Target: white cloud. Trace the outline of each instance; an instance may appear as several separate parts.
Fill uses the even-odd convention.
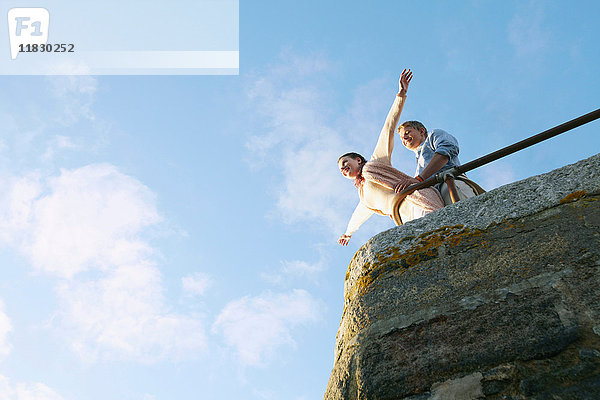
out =
[[[279,72],[271,71],[269,75],[256,79],[248,91],[248,96],[259,113],[266,117],[266,123],[272,130],[250,137],[247,146],[251,151],[262,157],[272,154],[275,146],[281,145],[288,149],[305,143],[309,140],[321,137],[326,133],[336,136],[336,132],[326,132],[332,129],[325,124],[323,111],[327,102],[324,92],[319,88],[304,82],[298,82],[294,85],[289,82],[286,75],[281,76]],[[288,71],[293,77],[297,74],[292,71]]]
[[[113,165],[97,164],[71,170],[62,170],[59,176],[47,178],[34,174],[19,178],[9,177],[4,179],[5,190],[0,196],[0,239],[21,251],[31,262],[34,269],[57,279],[56,290],[60,306],[53,325],[85,361],[92,362],[98,359],[126,359],[149,363],[165,358],[177,359],[183,356],[190,356],[205,347],[204,327],[196,315],[179,315],[170,311],[164,299],[162,277],[155,263],[155,250],[142,236],[146,229],[159,223],[161,219],[156,209],[154,194],[135,178],[122,174]]]
[[[50,85],[51,92],[60,103],[62,112],[57,118],[59,122],[65,125],[72,125],[82,119],[94,120],[95,116],[92,107],[98,87],[98,80],[92,76],[80,75],[72,75],[70,76],[54,76],[46,78]]]
[[[140,263],[136,265],[126,265],[113,269],[101,279],[85,281],[67,281],[58,286],[57,293],[62,307],[59,316],[62,327],[67,327],[73,348],[85,361],[92,362],[99,358],[107,360],[127,360],[131,359],[146,363],[152,363],[162,359],[180,359],[192,352],[204,350],[206,343],[203,326],[200,320],[191,316],[179,315],[168,311],[164,299],[160,271],[153,266]]]
[[[6,356],[10,353],[11,349],[11,345],[8,341],[8,335],[12,330],[12,325],[9,318],[4,311],[4,305],[0,300],[0,359]]]
[[[351,151],[348,138],[334,122],[328,121],[333,95],[326,87],[324,74],[329,67],[327,61],[306,62],[305,58],[286,54],[284,62],[274,67],[264,76],[255,79],[249,91],[249,97],[259,116],[263,118],[261,127],[267,126],[269,129],[249,138],[247,145],[254,163],[260,165],[281,173],[276,184],[276,208],[273,213],[287,223],[310,222],[316,226],[338,234],[342,232],[358,199],[353,184],[340,175],[336,162],[341,154]],[[371,139],[373,148],[377,138],[378,130]],[[349,115],[356,120],[353,109]]]
[[[213,326],[213,332],[222,332],[226,344],[234,349],[242,365],[260,366],[268,362],[279,348],[285,345],[295,346],[295,342],[292,337],[292,329],[300,325],[304,325],[316,321],[320,314],[318,303],[307,291],[297,289],[287,293],[265,293],[256,297],[247,296],[231,302],[223,309]]]
[[[33,210],[32,211],[33,204],[42,191],[42,187],[39,174],[35,173],[21,177],[5,176],[0,179],[0,184],[4,189],[0,195],[0,239],[3,243],[17,247],[20,247],[30,229]]]
[[[40,87],[40,96],[46,99],[41,106],[36,99],[23,101],[4,107],[10,111],[0,113],[0,124],[3,134],[0,149],[5,155],[4,159],[8,170],[21,170],[25,166],[46,164],[65,151],[93,152],[107,144],[107,130],[110,126],[110,122],[96,116],[93,108],[99,86],[97,78],[89,76],[52,76],[45,78],[46,87]]]
[[[263,400],[280,400],[281,398],[281,394],[273,390],[267,389],[253,389],[253,395],[257,398]],[[306,400],[308,399],[304,396],[300,396],[298,397],[294,397],[294,400]]]
[[[198,272],[193,274],[188,275],[182,278],[182,287],[185,292],[190,295],[203,295],[212,282],[211,278],[208,275]]]
[[[390,88],[388,79],[379,78],[358,85],[354,90],[354,98],[348,110],[335,125],[343,134],[345,139],[349,140],[352,144],[357,146],[356,150],[360,150],[359,153],[364,152],[366,157],[368,152],[373,150],[380,130],[384,123],[384,119],[393,99],[395,86]],[[408,150],[401,148],[397,150],[407,152]],[[397,80],[393,83],[397,86]]]
[[[508,35],[510,43],[514,46],[516,54],[519,58],[533,62],[540,61],[539,59],[543,56],[549,47],[550,36],[547,29],[544,28],[544,23],[543,2],[531,1],[521,6],[519,11],[510,22],[508,28]]]
[[[137,237],[141,230],[160,221],[154,202],[154,197],[150,190],[135,179],[120,173],[115,167],[107,164],[98,164],[71,170],[62,170],[59,177],[49,179],[48,184],[50,193],[36,200],[33,208],[31,224],[31,238],[25,243],[25,252],[30,256],[34,268],[68,278],[78,273],[94,267],[103,268],[128,263],[148,255],[152,252],[151,248]]]
[[[282,220],[290,224],[299,222],[310,221],[337,233],[343,230],[352,211],[352,206],[358,202],[358,196],[352,182],[344,178],[340,174],[336,163],[342,147],[337,137],[329,137],[324,132],[324,137],[312,140],[303,144],[297,148],[284,151],[284,158],[281,162],[283,168],[284,180],[277,194],[277,213]],[[339,210],[347,210],[346,214]]]
[[[262,278],[271,283],[276,284],[280,284],[288,280],[292,279],[295,281],[299,278],[306,278],[312,280],[316,280],[318,276],[325,268],[325,264],[323,260],[321,260],[315,263],[309,263],[305,261],[297,260],[281,262],[281,267],[277,272],[271,273],[265,273],[261,274]]]
[[[3,400],[64,400],[64,398],[51,388],[42,383],[12,383],[9,378],[0,375],[0,398]]]
[[[283,266],[282,271],[287,274],[293,274],[291,275],[301,276],[312,275],[320,272],[324,269],[323,262],[313,263],[308,263],[304,261],[295,260],[293,261],[282,261]]]
[[[516,175],[511,164],[503,161],[497,161],[492,164],[482,167],[477,171],[477,175],[481,177],[476,180],[484,189],[488,191],[503,185],[514,182],[516,179]]]
[[[52,159],[55,154],[60,151],[65,150],[75,150],[80,147],[74,143],[71,138],[61,135],[57,135],[50,140],[45,152],[42,157],[42,159],[47,160]]]
[[[273,400],[278,399],[278,395],[275,391],[268,389],[253,389],[253,393],[254,397],[255,397],[262,400]]]
[[[0,111],[0,126],[2,126],[2,131],[4,137],[15,135],[19,132],[19,126],[14,116],[11,114],[4,111]]]

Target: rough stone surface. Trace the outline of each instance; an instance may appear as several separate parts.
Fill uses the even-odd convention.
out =
[[[477,197],[453,205],[375,236],[356,253],[346,274],[344,310],[337,337],[333,369],[325,395],[326,400],[355,399],[379,400],[406,399],[600,399],[600,154],[572,165],[499,188]]]

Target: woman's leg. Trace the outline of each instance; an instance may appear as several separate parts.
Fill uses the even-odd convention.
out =
[[[428,213],[421,207],[415,205],[409,201],[402,201],[399,206],[399,211],[403,224],[411,220],[419,218]]]
[[[467,184],[457,179],[454,181],[459,197],[459,199],[462,200],[472,197],[476,196],[476,194],[471,187]],[[450,196],[448,188],[446,183],[441,184],[440,192],[442,197],[445,205],[449,205],[453,204]]]

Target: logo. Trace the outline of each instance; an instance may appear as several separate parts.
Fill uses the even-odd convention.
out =
[[[11,59],[15,60],[19,52],[31,50],[31,46],[45,45],[48,41],[49,19],[49,13],[47,9],[43,8],[13,8],[8,11],[8,22],[10,42]]]

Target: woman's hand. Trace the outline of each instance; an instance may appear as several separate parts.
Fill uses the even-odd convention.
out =
[[[342,234],[338,240],[338,243],[343,246],[346,246],[348,243],[351,237],[351,235],[349,235],[343,234],[343,236]]]
[[[394,189],[395,193],[399,193],[406,188],[412,185],[413,184],[420,182],[420,181],[414,178],[411,178],[411,180],[407,182],[401,182],[396,185]]]
[[[399,95],[402,96],[406,96],[409,84],[412,78],[412,71],[409,69],[404,69],[399,80]]]

